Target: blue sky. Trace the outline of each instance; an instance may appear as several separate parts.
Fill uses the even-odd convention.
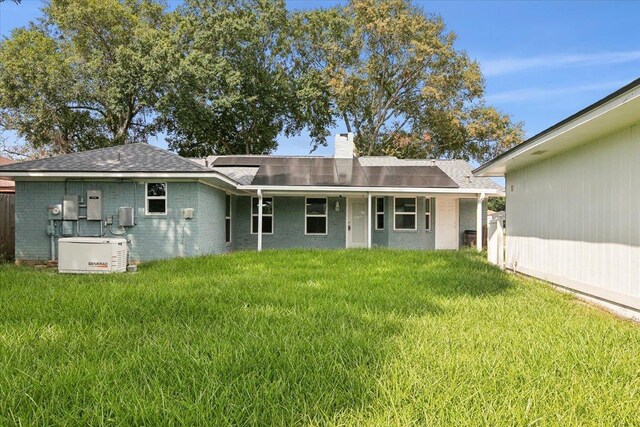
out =
[[[524,122],[526,134],[530,136],[550,126],[640,76],[640,2],[599,2],[577,1],[556,2],[458,1],[415,1],[425,12],[441,15],[450,30],[458,35],[456,47],[465,51],[480,63],[486,80],[486,98],[488,103],[511,115],[514,120]],[[19,6],[9,0],[0,4],[0,34],[6,36],[16,27],[23,26],[39,16],[40,1],[24,0]],[[304,135],[288,139],[281,139],[277,154],[308,154],[310,140]],[[342,2],[319,0],[286,0],[290,9],[303,9],[331,6]],[[332,139],[328,147],[319,149],[315,154],[332,155]],[[165,146],[160,137],[154,144]],[[336,132],[346,130],[338,126]],[[171,7],[179,2],[172,1]]]

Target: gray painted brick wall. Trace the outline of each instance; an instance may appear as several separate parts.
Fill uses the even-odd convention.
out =
[[[436,199],[431,198],[431,231],[426,231],[425,226],[426,222],[425,207],[426,205],[424,197],[417,197],[417,230],[393,230],[394,220],[393,215],[394,197],[385,197],[385,230],[373,230],[372,235],[372,244],[375,246],[385,246],[397,248],[428,249],[435,249],[435,223],[436,217],[435,213]],[[462,247],[463,241],[463,235],[465,230],[476,230],[476,199],[459,199],[459,221],[460,243]],[[483,224],[486,224],[486,216],[487,202],[483,202]],[[372,221],[375,221],[375,206],[372,210]]]
[[[196,212],[196,216],[198,223],[197,246],[196,251],[198,255],[216,253],[222,253],[231,250],[232,246],[225,243],[225,193],[217,189],[204,185],[198,185],[198,212]]]
[[[127,234],[131,261],[138,261],[220,253],[234,250],[254,250],[257,246],[257,235],[251,233],[250,197],[231,196],[232,221],[232,243],[225,244],[225,192],[194,182],[168,182],[168,215],[157,216],[145,215],[145,185],[141,181],[135,185],[137,196],[136,226],[131,228]],[[104,216],[114,216],[114,224],[118,222],[118,207],[135,205],[134,183],[130,181],[116,182],[45,182],[17,181],[16,186],[16,260],[49,260],[49,238],[47,233],[47,206],[61,203],[64,194],[79,194],[84,199],[88,189],[103,190]],[[328,234],[319,236],[305,235],[305,198],[275,196],[274,201],[274,234],[263,236],[263,248],[345,248],[345,227],[346,199],[340,199],[340,210],[335,212],[337,197],[328,198]],[[425,231],[425,198],[417,197],[417,230],[393,230],[393,197],[385,197],[385,230],[372,230],[372,245],[400,248],[431,249],[435,248],[435,198],[431,203],[431,231]],[[476,228],[476,199],[460,199],[460,238],[461,244],[464,230]],[[98,222],[80,221],[82,234],[100,234]],[[194,220],[183,220],[183,209],[189,207],[195,210]],[[375,209],[371,209],[372,225],[375,224]],[[486,201],[484,206],[483,225],[486,221]],[[114,225],[113,232],[122,232]],[[105,236],[114,236],[107,230]]]
[[[169,182],[167,190],[167,215],[145,215],[145,187],[143,182],[135,184],[137,192],[136,226],[129,229],[126,237],[130,240],[129,249],[130,261],[141,261],[224,252],[225,248],[224,243],[224,193],[219,190],[207,187],[196,182]],[[104,216],[114,216],[113,233],[106,228],[103,236],[110,237],[123,232],[117,228],[119,206],[135,206],[134,183],[130,181],[114,182],[78,181],[60,182],[37,182],[17,181],[16,186],[16,260],[45,260],[50,258],[49,237],[46,233],[47,227],[47,206],[54,204],[60,204],[64,194],[77,194],[86,199],[86,191],[92,189],[103,190]],[[100,235],[99,223],[80,220],[80,231],[86,235]],[[195,208],[194,220],[183,220],[183,208]],[[217,234],[221,234],[221,242],[215,238]]]
[[[460,244],[461,248],[464,242],[464,230],[476,230],[477,227],[476,220],[477,199],[459,199],[459,222]],[[487,216],[487,202],[486,199],[483,203],[483,217],[482,224],[486,226]]]
[[[345,222],[346,200],[342,199],[339,212],[335,212],[335,203],[338,199],[334,197],[328,198],[328,235],[305,235],[305,197],[281,197],[275,196],[273,208],[274,216],[274,231],[272,235],[263,234],[263,248],[267,249],[284,248],[345,248]],[[251,234],[251,197],[236,197],[236,210],[233,218],[234,226],[234,248],[241,250],[252,250],[257,248],[257,234]]]
[[[423,249],[435,249],[435,233],[434,228],[435,222],[435,199],[431,199],[431,230],[427,231],[425,227],[426,223],[425,207],[426,205],[424,197],[417,197],[417,230],[394,230],[394,197],[385,197],[385,229],[387,237],[387,246],[394,248]]]

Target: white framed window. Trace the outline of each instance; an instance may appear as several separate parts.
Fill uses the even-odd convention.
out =
[[[305,234],[310,235],[326,235],[328,230],[327,217],[327,198],[305,198]]]
[[[273,198],[269,197],[263,197],[262,216],[262,234],[273,234]],[[258,220],[259,216],[258,205],[258,197],[252,197],[251,212],[251,234],[258,234]]]
[[[147,182],[145,186],[145,211],[146,215],[167,215],[167,182]]]
[[[427,231],[431,231],[431,209],[432,211],[431,204],[432,206],[431,198],[427,197],[425,200],[425,230]]]
[[[230,244],[232,237],[232,229],[231,206],[231,196],[226,194],[225,201],[225,242]]]
[[[385,216],[385,197],[376,197],[375,202],[375,230],[384,230]]]
[[[394,230],[417,230],[417,208],[416,204],[417,198],[415,197],[394,197]]]

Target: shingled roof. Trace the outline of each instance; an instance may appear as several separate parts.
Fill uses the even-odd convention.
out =
[[[469,164],[461,160],[406,160],[393,157],[366,157],[343,159],[330,157],[253,155],[247,156],[210,156],[205,159],[189,159],[146,143],[138,143],[99,149],[42,159],[20,162],[0,167],[0,176],[30,176],[34,174],[40,176],[64,176],[105,175],[126,176],[150,174],[172,175],[177,177],[196,174],[200,178],[224,181],[225,185],[254,187],[259,186],[299,187],[312,186],[339,187],[434,188],[468,190],[480,189],[502,191],[501,187],[490,179],[474,177]]]
[[[47,158],[20,162],[0,167],[0,172],[100,172],[111,173],[134,172],[149,172],[194,173],[213,172],[210,168],[160,148],[144,143],[136,143],[68,154]]]

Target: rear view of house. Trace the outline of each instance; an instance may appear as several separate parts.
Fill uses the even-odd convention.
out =
[[[506,268],[544,279],[597,299],[602,303],[637,317],[640,312],[640,135],[640,78],[612,94],[524,142],[474,171],[477,176],[506,176],[507,213]]]
[[[276,248],[320,248],[383,247],[429,249],[458,249],[466,231],[479,231],[478,242],[482,243],[482,225],[486,216],[486,198],[502,193],[502,189],[489,178],[473,178],[470,166],[462,160],[401,160],[394,157],[353,157],[353,134],[336,136],[336,155],[332,157],[240,156],[212,156],[206,159],[187,159],[146,144],[132,144],[9,165],[0,169],[0,175],[16,179],[16,257],[18,261],[55,259],[59,237],[115,237],[127,239],[131,261],[136,261],[220,253],[235,250],[258,250]]]

